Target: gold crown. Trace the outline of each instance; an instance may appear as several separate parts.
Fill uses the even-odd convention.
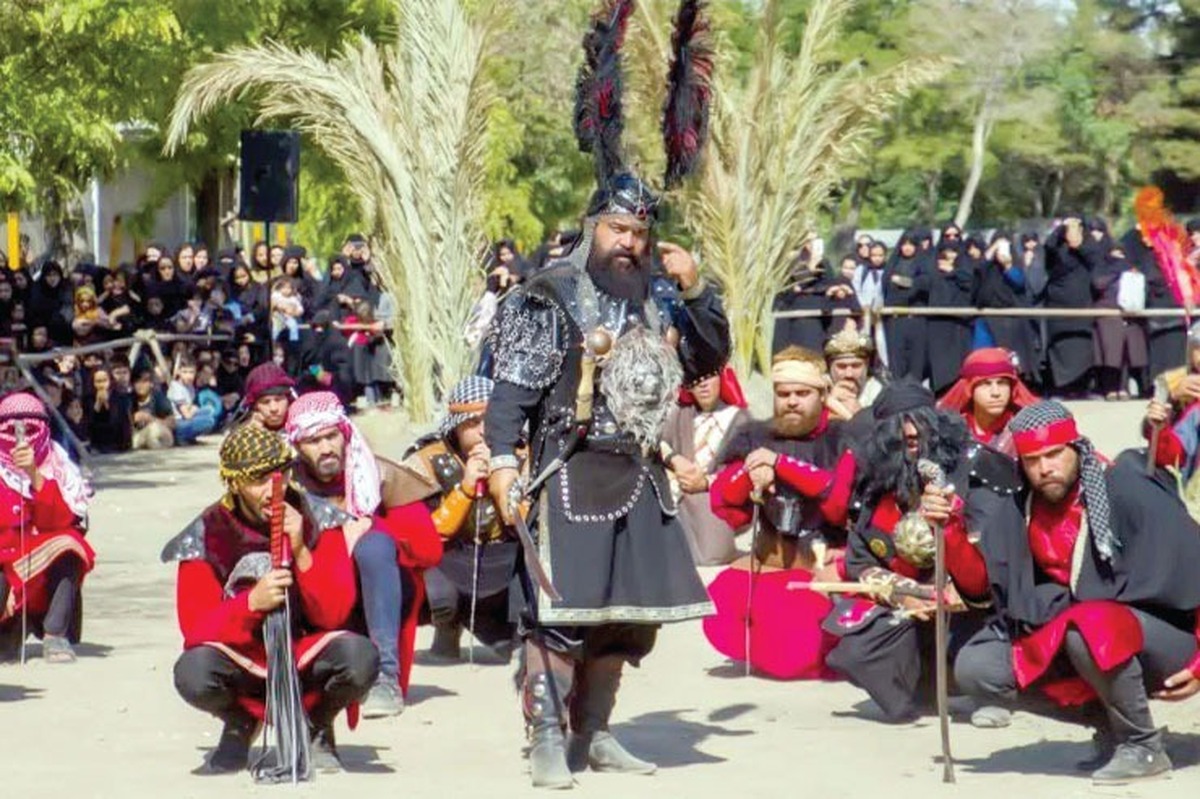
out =
[[[872,342],[869,337],[849,328],[845,328],[830,338],[825,345],[824,352],[826,359],[830,361],[845,357],[860,357],[869,360],[874,350]]]

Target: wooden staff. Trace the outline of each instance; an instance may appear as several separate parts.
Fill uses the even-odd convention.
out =
[[[948,696],[948,620],[945,594],[947,583],[944,528],[939,524],[932,524],[935,541],[935,610],[936,694],[940,728],[943,763],[943,783],[956,783],[950,740]],[[940,466],[932,461],[921,458],[917,464],[918,471],[927,483],[937,488],[947,488],[945,473]]]

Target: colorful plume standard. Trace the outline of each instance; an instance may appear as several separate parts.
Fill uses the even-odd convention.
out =
[[[668,77],[668,88],[663,117],[663,134],[667,163],[664,185],[668,189],[674,188],[696,171],[708,133],[714,60],[710,24],[705,12],[706,0],[683,0],[676,17],[672,41],[673,55]]]
[[[1176,301],[1185,308],[1192,309],[1200,296],[1200,273],[1185,260],[1186,231],[1177,221],[1166,206],[1163,191],[1157,187],[1149,186],[1140,190],[1135,198],[1134,209],[1138,226],[1144,239],[1151,248]]]
[[[292,626],[290,599],[285,597],[284,604],[267,615],[263,630],[267,661],[267,687],[265,723],[275,734],[275,757],[273,761],[265,750],[252,769],[256,781],[264,783],[300,782],[308,780],[311,774],[311,756],[308,723],[303,706],[300,683],[293,655]],[[291,544],[285,529],[285,481],[282,471],[272,474],[270,506],[270,556],[272,569],[286,569],[291,567]]]
[[[600,10],[594,15],[591,28],[584,38],[584,60],[577,79],[574,127],[580,150],[594,155],[597,181],[600,186],[606,185],[609,177],[622,171],[623,99],[623,84],[621,66],[621,49],[635,5],[634,0],[606,0]]]

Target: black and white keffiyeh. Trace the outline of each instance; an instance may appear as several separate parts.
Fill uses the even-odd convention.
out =
[[[1104,561],[1110,563],[1121,544],[1112,527],[1109,498],[1106,482],[1106,466],[1097,455],[1092,442],[1074,429],[1074,418],[1066,407],[1055,401],[1043,401],[1020,410],[1010,422],[1009,428],[1018,442],[1023,434],[1035,433],[1053,427],[1063,431],[1072,431],[1062,440],[1049,440],[1046,445],[1063,444],[1071,446],[1079,454],[1079,477],[1090,530],[1096,550]]]

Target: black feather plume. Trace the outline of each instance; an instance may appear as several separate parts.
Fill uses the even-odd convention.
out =
[[[609,177],[621,171],[623,164],[621,143],[624,125],[622,99],[621,51],[630,18],[635,8],[635,0],[605,0],[593,18],[592,25],[583,40],[584,60],[577,79],[574,128],[581,151],[593,153],[596,164],[597,183],[603,188]]]
[[[667,162],[664,184],[669,189],[675,187],[697,169],[705,142],[708,136],[711,99],[711,84],[714,62],[710,23],[707,17],[705,0],[683,0],[677,13],[672,40],[673,56],[668,77],[668,88],[663,117],[663,133]]]

